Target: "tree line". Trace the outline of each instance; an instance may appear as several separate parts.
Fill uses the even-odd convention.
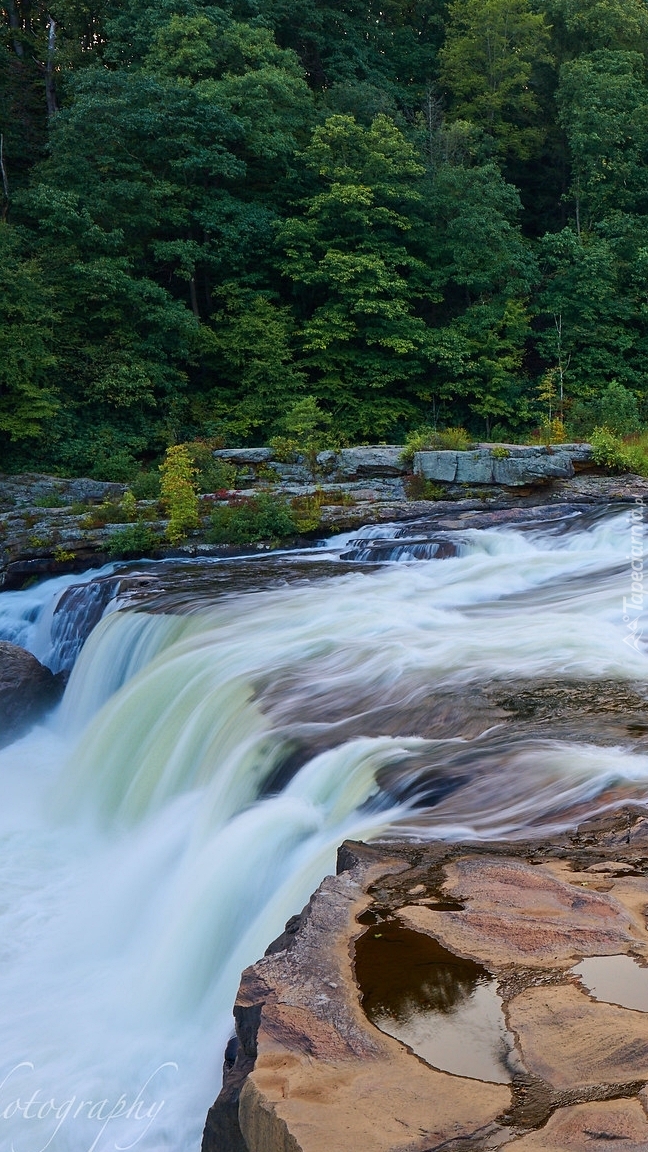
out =
[[[600,420],[601,406],[620,411],[629,431],[648,414],[648,7],[643,0],[228,0],[0,0],[0,459],[3,469],[41,468],[124,479],[171,444],[200,437],[224,444],[255,444],[286,431],[287,416],[307,399],[333,437],[344,442],[403,441],[414,428],[464,426],[475,438],[524,438],[553,411],[572,435],[586,435]]]

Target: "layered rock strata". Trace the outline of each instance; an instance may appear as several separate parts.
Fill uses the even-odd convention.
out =
[[[244,972],[235,1009],[239,1051],[231,1045],[222,1091],[207,1118],[202,1152],[432,1152],[479,1152],[509,1146],[521,1152],[574,1152],[648,1149],[648,808],[629,806],[581,826],[576,833],[542,843],[344,845],[339,853],[339,876],[325,880],[302,913],[259,962]],[[416,1054],[410,1046],[372,1024],[366,1014],[372,970],[357,960],[366,941],[378,946],[394,927],[462,964],[478,965],[496,987],[510,1050],[502,1060],[504,1076],[478,1079],[458,1067],[449,1072]],[[635,1002],[624,976],[611,992],[597,991],[581,972],[585,963],[631,966],[646,999]]]

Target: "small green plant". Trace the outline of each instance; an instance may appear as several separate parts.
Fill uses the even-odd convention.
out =
[[[87,514],[89,507],[88,503],[83,501],[75,501],[68,506],[68,511],[71,515],[80,516]]]
[[[283,436],[272,436],[269,441],[269,445],[273,452],[273,456],[278,462],[287,464],[295,462],[299,454],[299,444],[295,439]]]
[[[102,527],[108,524],[124,523],[128,521],[128,517],[122,505],[122,502],[112,501],[105,501],[100,504],[93,507],[87,510],[87,514],[81,522],[81,526],[89,529]]]
[[[46,494],[34,501],[35,506],[41,508],[59,508],[65,506],[65,501],[60,491],[55,491]]]
[[[111,534],[105,545],[105,552],[112,557],[146,556],[159,547],[160,539],[148,525],[138,522]]]
[[[505,446],[497,445],[491,449],[491,454],[493,458],[498,459],[504,459],[509,458],[511,454],[509,449],[504,447]]]
[[[58,545],[54,551],[54,560],[58,563],[67,563],[76,559],[74,551],[66,550],[62,545]]]
[[[30,548],[44,548],[50,546],[50,541],[43,537],[40,537],[36,535],[33,535],[28,538],[28,544]]]
[[[284,463],[293,462],[300,453],[307,458],[311,472],[315,472],[316,459],[318,452],[335,444],[335,438],[330,432],[332,421],[330,414],[321,409],[315,397],[306,396],[294,403],[278,423],[278,435],[272,437],[269,443],[277,460]]]
[[[160,494],[160,474],[158,469],[151,471],[142,471],[137,474],[131,485],[131,490],[137,500],[157,499]]]
[[[417,501],[421,500],[436,501],[444,498],[446,494],[445,488],[419,475],[413,475],[406,477],[404,485],[407,499]]]
[[[467,431],[461,427],[453,427],[438,431],[429,426],[424,426],[407,435],[404,447],[401,456],[403,462],[411,466],[416,452],[428,450],[445,450],[466,451],[471,447],[472,441]]]
[[[213,453],[216,442],[207,440],[197,440],[186,445],[187,451],[196,470],[196,484],[199,491],[203,493],[212,493],[236,487],[237,473],[236,466],[228,461],[218,457],[214,457]]]
[[[594,463],[611,471],[618,472],[631,470],[632,464],[631,454],[628,449],[620,439],[607,427],[596,427],[593,432],[590,441],[593,449],[592,458]]]
[[[137,502],[134,494],[131,489],[127,489],[122,498],[120,505],[121,510],[127,522],[134,521],[137,517]]]
[[[199,501],[196,480],[197,468],[193,462],[190,449],[186,444],[172,445],[166,453],[164,462],[160,465],[161,479],[161,497],[170,519],[166,534],[170,543],[177,543],[184,539],[189,531],[199,527]]]
[[[287,501],[267,493],[262,493],[257,497],[249,500],[233,502],[225,506],[216,507],[211,514],[211,528],[206,535],[209,543],[243,545],[265,540],[275,541],[295,534],[298,529],[296,516]]]
[[[138,474],[139,466],[130,451],[124,448],[119,448],[112,451],[109,455],[103,452],[99,454],[90,474],[93,478],[105,481],[123,483],[131,483]]]

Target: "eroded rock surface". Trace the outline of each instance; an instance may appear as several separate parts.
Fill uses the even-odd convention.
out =
[[[563,1152],[624,1147],[635,1152],[648,1150],[648,1014],[591,996],[574,968],[586,957],[631,957],[642,969],[648,967],[648,835],[648,810],[637,805],[610,812],[559,839],[523,843],[344,845],[339,853],[339,877],[326,879],[300,917],[293,919],[265,957],[244,973],[235,1011],[239,1041],[236,1063],[226,1067],[224,1089],[208,1116],[202,1152],[433,1152],[480,1152],[509,1146],[522,1152]],[[391,935],[394,924],[433,942],[437,952],[475,963],[497,987],[509,1043],[507,1084],[475,1078],[465,1067],[448,1072],[416,1055],[397,1035],[371,1023],[362,1005],[370,989],[357,986],[354,962],[357,940]],[[449,987],[432,996],[437,1011],[452,1011]],[[451,996],[469,996],[460,979]],[[367,982],[367,966],[358,964],[358,978]],[[422,983],[433,979],[431,966]]]

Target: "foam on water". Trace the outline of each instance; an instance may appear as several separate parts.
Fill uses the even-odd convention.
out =
[[[622,603],[627,591],[628,516],[623,513],[583,530],[461,530],[459,556],[335,575],[326,580],[201,603],[182,616],[120,610],[106,616],[83,647],[58,714],[0,753],[0,983],[4,1025],[0,1038],[0,1144],[20,1152],[105,1152],[117,1144],[154,1152],[197,1148],[206,1111],[218,1091],[223,1048],[231,1028],[231,1008],[241,969],[256,958],[334,864],[336,847],[344,837],[389,836],[395,828],[414,836],[515,835],[560,824],[575,803],[593,810],[605,789],[646,794],[648,758],[631,750],[543,739],[512,747],[487,741],[423,740],[409,726],[404,705],[402,734],[357,737],[308,754],[284,774],[320,700],[331,697],[352,713],[358,700],[413,699],[422,686],[456,686],[496,679],[513,684],[536,677],[644,679],[648,665],[643,648],[627,645]],[[488,764],[428,810],[414,807],[416,790],[399,800],[381,789],[384,771],[442,773],[483,755]],[[13,634],[25,642],[66,584],[13,594],[4,618],[23,621]],[[265,701],[290,693],[292,721],[283,723]],[[24,1108],[34,1092],[44,1106]]]

